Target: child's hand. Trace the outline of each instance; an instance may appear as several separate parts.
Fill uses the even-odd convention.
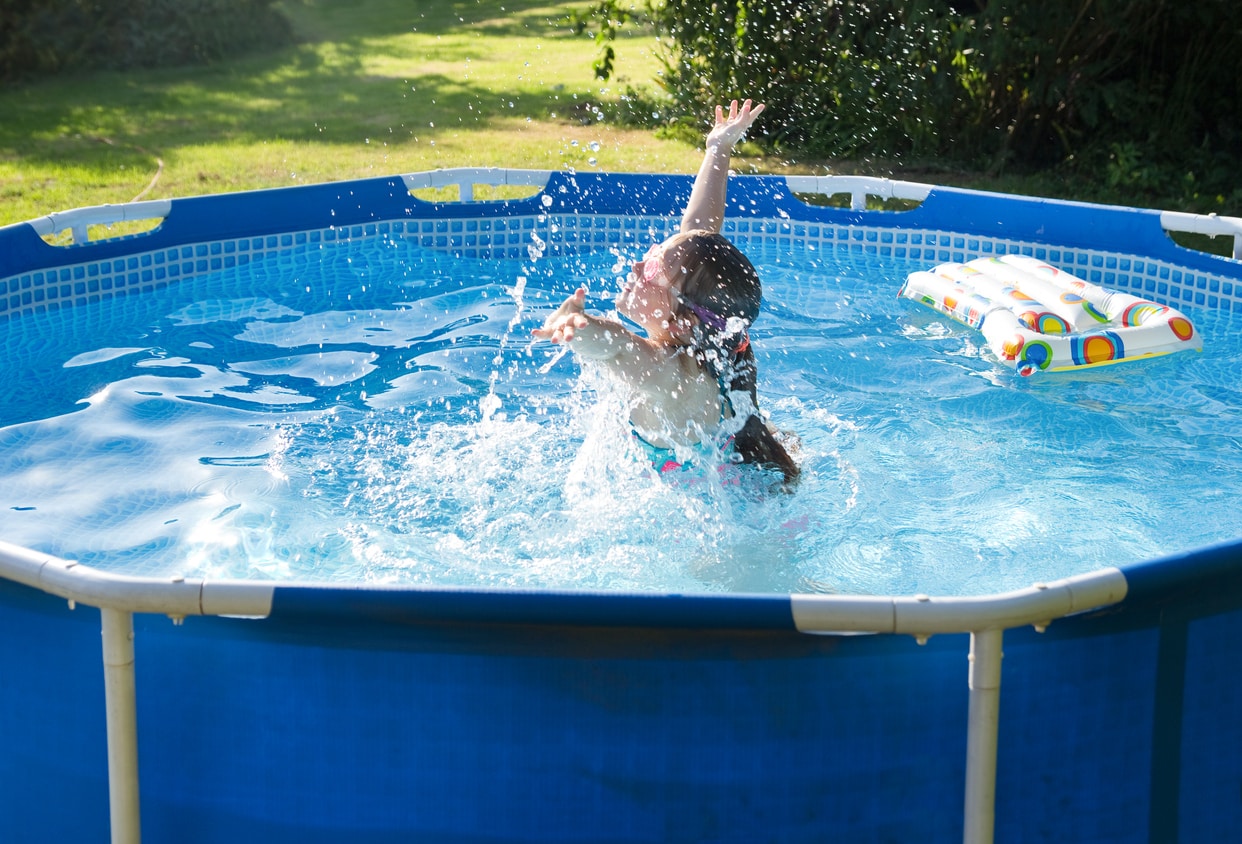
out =
[[[730,105],[727,118],[721,105],[716,106],[716,124],[707,136],[706,144],[709,149],[714,145],[729,151],[739,141],[765,107],[762,103],[752,107],[752,100],[746,99],[739,109],[737,100],[733,100]]]
[[[537,338],[549,340],[554,343],[559,343],[572,341],[577,330],[587,326],[589,321],[584,312],[585,289],[580,288],[568,297],[554,313],[548,317],[542,328],[533,329],[532,334]]]

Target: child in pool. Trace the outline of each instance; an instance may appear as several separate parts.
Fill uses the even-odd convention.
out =
[[[800,469],[762,418],[757,407],[755,358],[747,330],[760,311],[761,282],[751,262],[719,232],[723,222],[730,161],[733,147],[765,107],[746,101],[740,106],[733,100],[727,115],[717,106],[715,125],[706,138],[706,153],[694,182],[679,233],[652,247],[634,267],[616,300],[617,310],[644,330],[646,337],[632,332],[616,320],[584,312],[585,290],[579,287],[533,334],[539,338],[566,344],[579,356],[599,363],[633,390],[630,420],[635,435],[648,449],[658,470],[678,466],[669,449],[703,443],[726,443],[742,461],[781,471],[787,486],[797,481]]]

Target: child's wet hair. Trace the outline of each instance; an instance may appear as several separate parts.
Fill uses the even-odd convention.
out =
[[[800,474],[799,468],[759,414],[757,403],[757,371],[754,353],[749,342],[748,329],[759,314],[762,297],[762,286],[758,273],[747,257],[722,234],[695,230],[675,237],[667,244],[667,251],[674,254],[683,274],[677,316],[693,323],[690,346],[697,360],[728,388],[729,393],[743,393],[749,397],[749,407],[742,407],[734,400],[734,412],[746,417],[733,442],[735,452],[746,462],[780,470],[787,485],[794,483]],[[697,318],[691,304],[721,318],[714,327]]]
[[[762,295],[761,281],[753,265],[746,256],[721,234],[697,230],[677,237],[670,242],[669,248],[675,250],[683,270],[682,296],[724,318],[738,317],[750,325],[759,315]]]

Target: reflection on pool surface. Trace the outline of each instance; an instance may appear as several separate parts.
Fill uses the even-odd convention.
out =
[[[798,435],[805,479],[793,496],[769,494],[771,479],[750,468],[705,466],[670,480],[646,472],[623,424],[625,397],[617,386],[548,344],[532,344],[528,332],[565,293],[585,283],[595,308],[607,309],[631,248],[557,257],[532,247],[520,258],[467,257],[424,247],[413,237],[362,238],[302,249],[179,282],[156,293],[10,319],[1,329],[7,355],[24,365],[5,391],[0,530],[11,541],[113,571],[142,574],[464,586],[683,591],[980,594],[1184,550],[1242,534],[1242,517],[1229,503],[1242,487],[1234,338],[1227,312],[1189,309],[1207,342],[1203,353],[1021,380],[990,358],[978,334],[895,297],[902,280],[925,261],[811,246],[796,250],[748,233],[738,241],[754,257],[765,283],[765,309],[755,327],[762,403],[775,425]]]

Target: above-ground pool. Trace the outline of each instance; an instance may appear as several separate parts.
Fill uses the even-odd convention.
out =
[[[72,211],[0,229],[0,337],[10,369],[0,388],[0,616],[3,666],[0,824],[33,840],[114,840],[297,841],[948,841],[1226,841],[1242,819],[1242,684],[1232,666],[1241,620],[1242,391],[1235,369],[1242,261],[1177,246],[1165,228],[1242,237],[1242,222],[851,178],[733,178],[725,231],[760,267],[766,303],[754,330],[762,408],[798,439],[803,483],[786,495],[761,471],[721,461],[662,478],[645,468],[620,422],[626,397],[608,381],[529,333],[578,284],[605,310],[629,262],[674,229],[691,183],[682,177],[477,170],[436,173]],[[1012,253],[1028,255],[1095,283],[1178,307],[1202,335],[1204,350],[1024,379],[994,359],[979,334],[896,295],[907,274],[939,263]],[[161,220],[144,233],[90,240],[91,224]],[[475,183],[524,185],[523,199],[474,202]],[[422,200],[423,189],[446,186],[453,199]],[[844,195],[846,208],[803,200]]]

